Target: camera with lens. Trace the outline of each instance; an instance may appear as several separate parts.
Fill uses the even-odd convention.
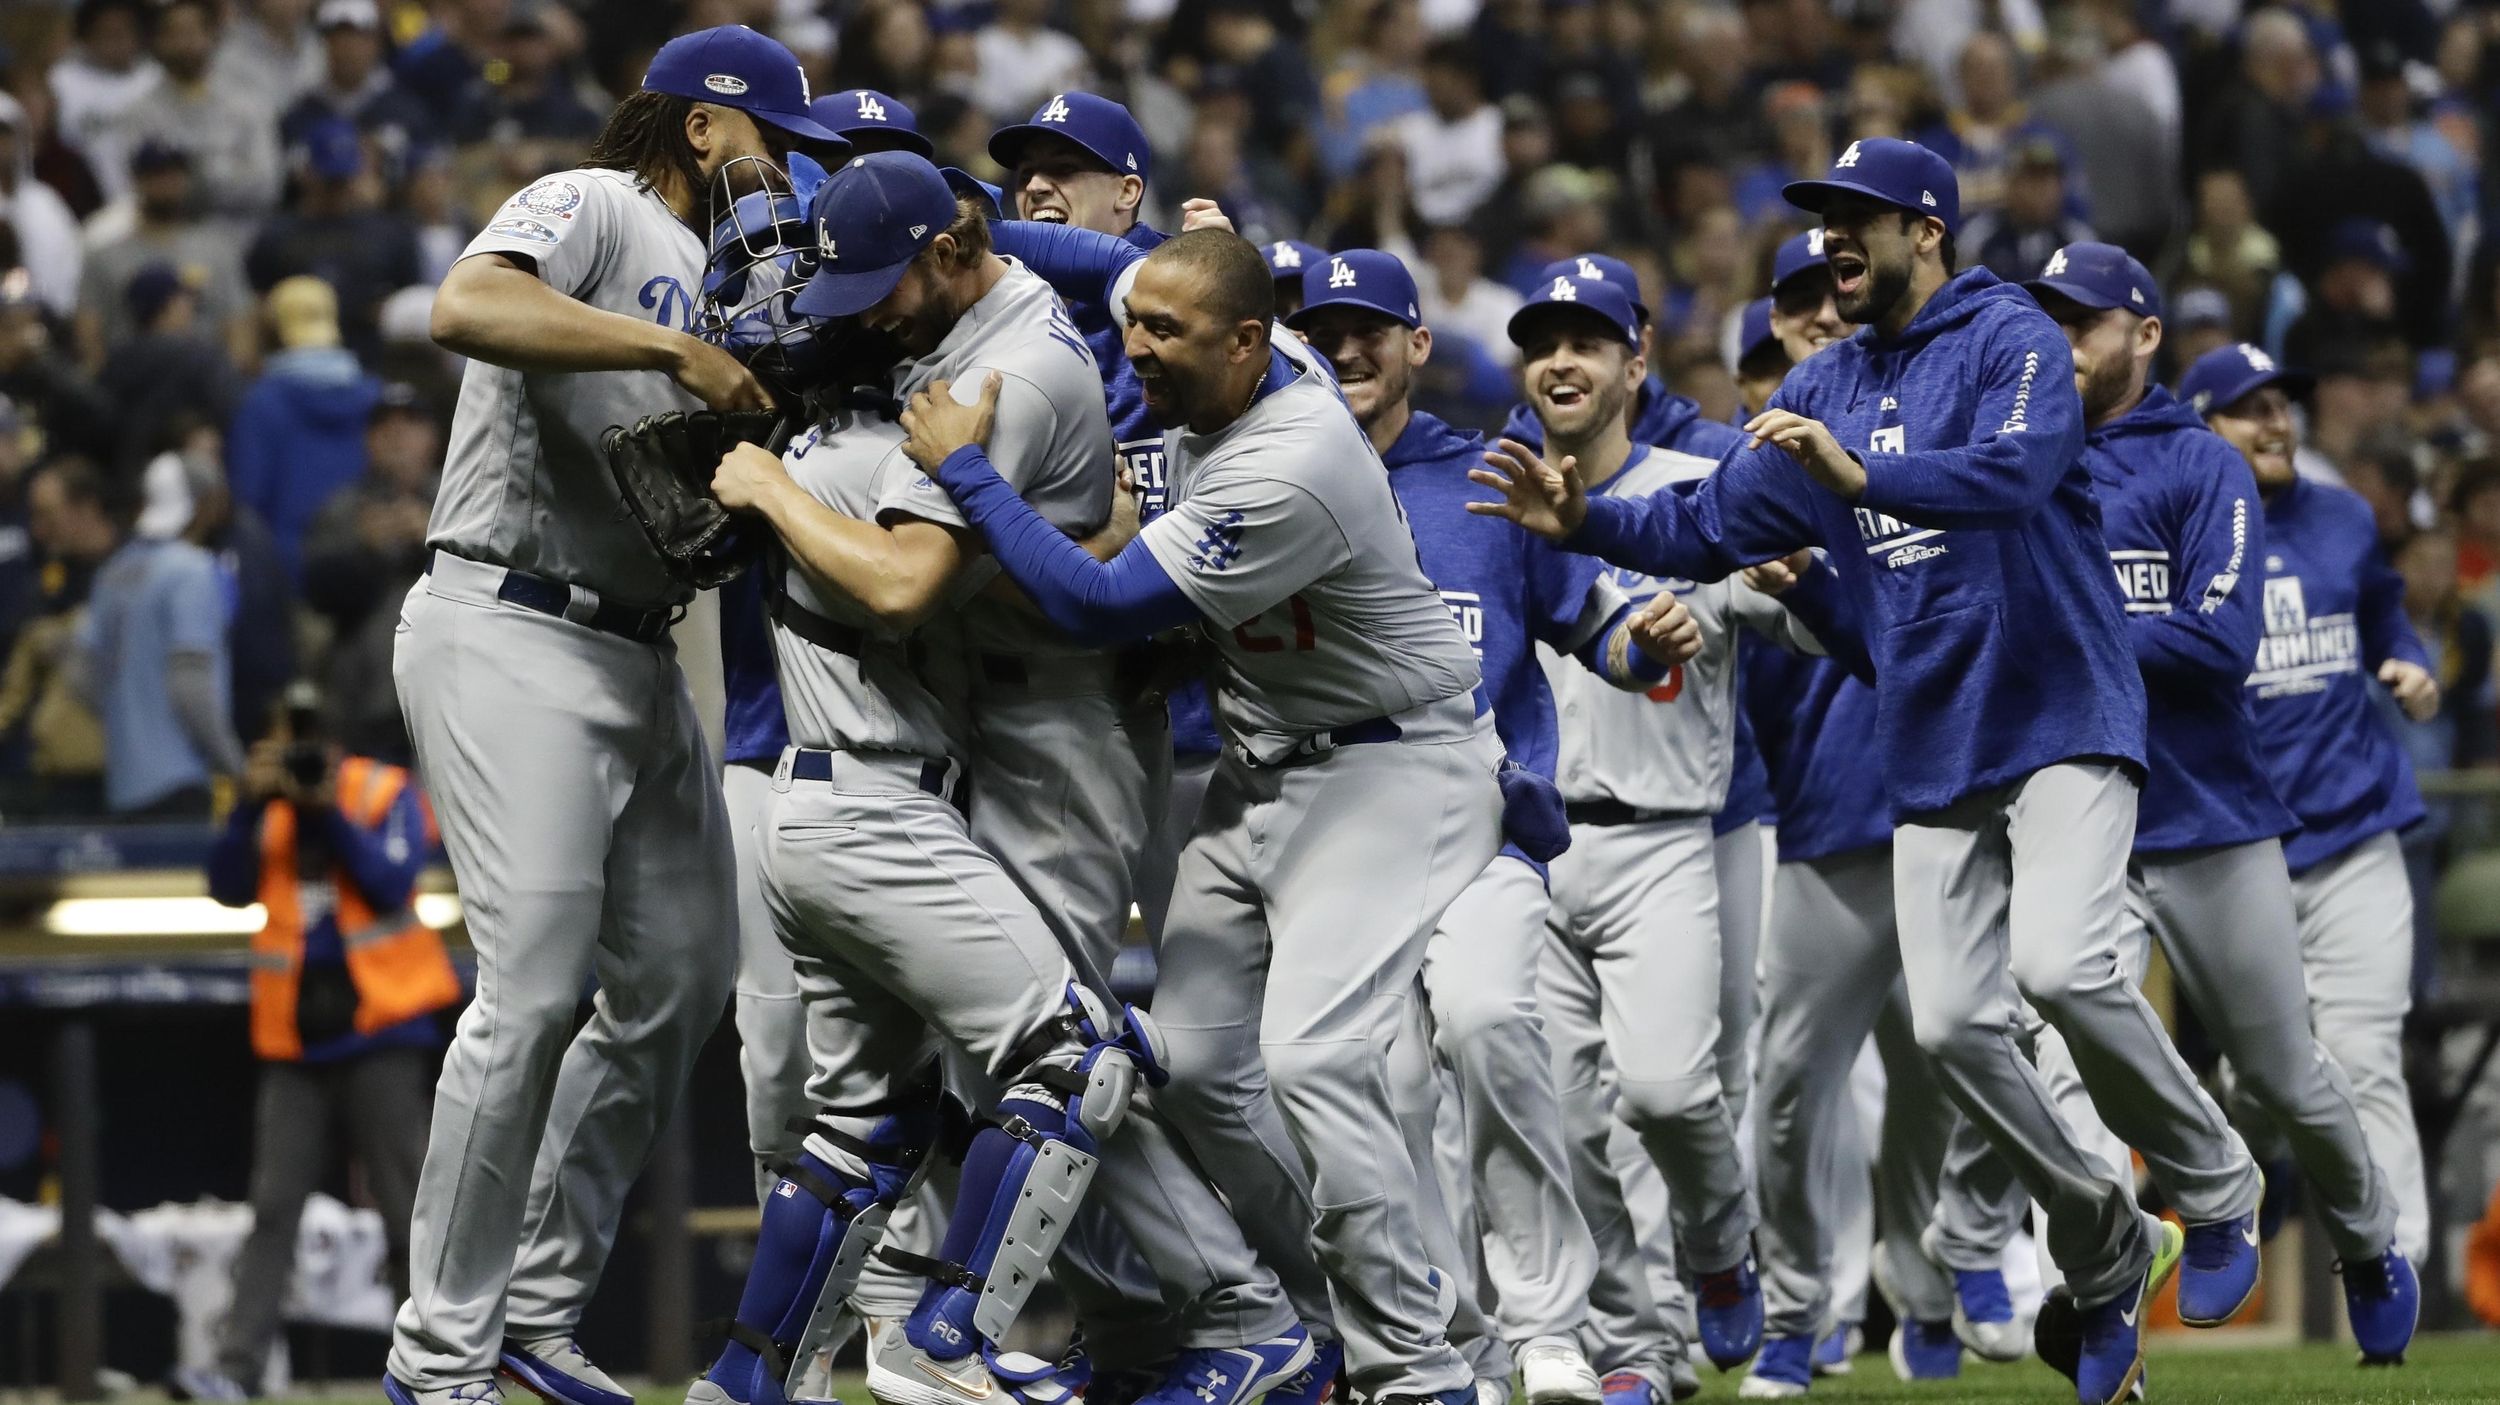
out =
[[[282,765],[292,785],[303,791],[314,791],[325,781],[330,768],[329,750],[318,693],[310,684],[298,683],[287,690],[285,705],[289,740],[282,753]]]

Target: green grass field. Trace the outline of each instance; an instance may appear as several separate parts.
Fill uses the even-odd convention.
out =
[[[2500,1405],[2500,1334],[2426,1337],[2401,1369],[2364,1371],[2354,1365],[2350,1349],[2343,1346],[2155,1348],[2150,1361],[2149,1400],[2155,1405],[2435,1405],[2470,1402]],[[2070,1385],[2038,1363],[1970,1366],[1958,1382],[1908,1384],[1897,1381],[1882,1355],[1860,1355],[1852,1375],[1819,1381],[1807,1399],[1820,1405],[1853,1405],[1857,1402],[1917,1400],[1958,1405],[2054,1405],[2073,1400]],[[1739,1375],[1706,1374],[1702,1400],[1735,1400]],[[845,1373],[837,1387],[846,1405],[871,1405],[860,1377]],[[377,1395],[290,1399],[287,1405],[380,1405]],[[681,1405],[682,1395],[674,1391],[639,1391],[637,1405]]]

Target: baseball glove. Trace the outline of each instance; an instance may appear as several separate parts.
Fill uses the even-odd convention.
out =
[[[713,588],[737,577],[760,550],[765,535],[759,527],[738,521],[708,490],[718,461],[737,443],[758,443],[777,452],[786,434],[785,423],[775,411],[701,411],[646,416],[630,429],[612,425],[603,436],[602,447],[625,506],[675,578],[698,590]]]

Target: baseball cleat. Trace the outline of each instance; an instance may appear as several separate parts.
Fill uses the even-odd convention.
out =
[[[1765,1338],[1749,1372],[1740,1383],[1738,1396],[1745,1399],[1785,1399],[1805,1396],[1811,1387],[1813,1342],[1808,1336],[1774,1335]]]
[[[683,1405],[762,1405],[762,1402],[740,1402],[724,1386],[708,1377],[698,1377],[689,1385]],[[843,1405],[840,1401],[829,1395],[821,1400],[789,1401],[785,1405]],[[777,1387],[768,1383],[766,1388],[773,1392],[773,1400],[777,1402],[781,1400]]]
[[[2139,1387],[2144,1365],[2141,1316],[2179,1264],[2184,1252],[2184,1232],[2174,1223],[2163,1221],[2153,1261],[2142,1281],[2114,1298],[2095,1305],[2079,1307],[2080,1348],[2075,1371],[2076,1394],[2080,1405],[2120,1405]]]
[[[2205,1328],[2221,1325],[2241,1311],[2255,1294],[2260,1270],[2259,1229],[2254,1212],[2226,1220],[2191,1226],[2184,1231],[2185,1254],[2179,1269],[2178,1310],[2182,1322],[2189,1327]]]
[[[1028,1353],[995,1350],[984,1343],[982,1355],[994,1379],[1017,1405],[1071,1405],[1086,1394],[1093,1376],[1091,1363],[1081,1349],[1073,1349],[1060,1360],[1047,1360]]]
[[[2017,1318],[2002,1271],[1994,1268],[1979,1270],[1954,1270],[1955,1289],[1952,1328],[1962,1344],[1983,1359],[2000,1363],[2020,1361],[2027,1352],[2029,1331]]]
[[[1897,1324],[1886,1353],[1897,1376],[1902,1382],[1959,1378],[1964,1345],[1949,1321],[1904,1320]]]
[[[1542,1336],[1531,1339],[1516,1353],[1521,1390],[1529,1405],[1560,1405],[1564,1402],[1581,1402],[1585,1405],[1598,1405],[1604,1395],[1599,1378],[1579,1348],[1568,1339],[1558,1336]]]
[[[635,1405],[631,1394],[594,1365],[568,1335],[526,1340],[506,1339],[499,1357],[499,1370],[526,1390],[553,1405]]]
[[[1476,1405],[1509,1405],[1511,1398],[1510,1383],[1507,1378],[1498,1379],[1480,1376],[1475,1383]]]
[[[1697,1274],[1694,1283],[1697,1335],[1710,1361],[1722,1371],[1731,1371],[1753,1357],[1761,1345],[1764,1325],[1764,1304],[1753,1256],[1749,1251],[1733,1265],[1720,1271]]]
[[[1344,1351],[1340,1341],[1312,1338],[1312,1359],[1302,1369],[1269,1390],[1267,1394],[1268,1405],[1325,1405],[1336,1397],[1344,1360]],[[1507,1405],[1507,1382],[1504,1382],[1504,1400],[1495,1405]],[[1089,1394],[1086,1405],[1098,1405]]]
[[[1812,1359],[1813,1374],[1819,1378],[1851,1375],[1854,1358],[1864,1347],[1863,1333],[1856,1323],[1837,1325],[1834,1330],[1817,1340]]]
[[[1183,1349],[1174,1359],[1161,1384],[1138,1399],[1137,1405],[1243,1405],[1294,1378],[1312,1364],[1316,1351],[1307,1331],[1297,1325],[1284,1335],[1239,1347]]]
[[[1004,1393],[977,1350],[956,1358],[940,1359],[916,1346],[909,1338],[903,1318],[871,1319],[866,1324],[867,1387],[872,1397],[885,1405],[979,1405]]]
[[[2339,1265],[2352,1329],[2361,1351],[2361,1365],[2401,1365],[2419,1319],[2419,1283],[2414,1269],[2401,1250],[2391,1246],[2377,1259]]]
[[[382,1381],[383,1394],[390,1405],[503,1405],[503,1398],[499,1388],[492,1379],[459,1383],[453,1386],[427,1389],[412,1387],[386,1374]]]

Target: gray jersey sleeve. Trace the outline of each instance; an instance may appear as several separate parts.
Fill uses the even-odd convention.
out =
[[[1756,590],[1740,578],[1730,580],[1728,607],[1734,622],[1752,630],[1791,652],[1820,657],[1827,652],[1821,641],[1793,614],[1775,598]]]
[[[1000,396],[986,453],[1001,477],[1021,494],[1029,494],[1038,478],[1049,469],[1059,430],[1057,410],[1044,390],[1018,375],[1001,374]],[[967,525],[959,509],[940,485],[905,459],[905,467],[912,471],[892,474],[877,503],[879,521],[902,515],[961,529]],[[984,378],[978,374],[951,383],[951,397],[963,405],[977,402]]]
[[[1191,494],[1143,529],[1141,540],[1193,604],[1211,622],[1226,630],[1260,615],[1304,587],[1343,568],[1352,557],[1346,535],[1326,505],[1308,490],[1257,471],[1261,453],[1247,452],[1192,486]]]
[[[547,176],[509,197],[463,252],[462,257],[495,252],[530,262],[543,282],[570,297],[580,297],[615,260],[624,211],[618,208],[619,192],[609,184],[566,173]]]

